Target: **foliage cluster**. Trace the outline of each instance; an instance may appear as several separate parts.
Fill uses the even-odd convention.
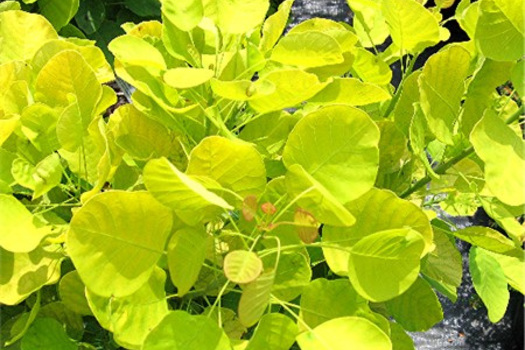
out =
[[[443,2],[427,9],[417,0],[347,1],[355,14],[353,26],[319,18],[305,21],[283,35],[293,0],[285,0],[274,14],[266,18],[269,0],[162,0],[162,20],[123,24],[124,34],[107,45],[115,60],[112,68],[92,40],[62,37],[44,16],[0,6],[0,232],[2,345],[9,349],[127,348],[132,349],[317,349],[414,349],[407,331],[427,331],[444,317],[436,291],[455,301],[462,274],[461,257],[454,243],[455,238],[471,243],[470,268],[475,288],[494,323],[503,318],[509,299],[509,287],[525,293],[523,244],[525,229],[516,218],[524,214],[524,144],[520,122],[524,92],[524,2],[517,0],[460,1],[455,18],[471,40],[447,45],[416,71],[413,63],[423,50],[449,38],[440,13]],[[457,229],[434,212],[436,205],[451,214],[470,214],[481,205],[506,234],[484,227]],[[120,106],[108,117],[104,112],[117,101],[115,92],[106,85],[115,74],[135,87],[131,104]],[[390,63],[400,61],[404,76],[398,89],[391,86]],[[496,88],[510,80],[515,88],[508,94],[499,93]],[[378,52],[376,47],[391,38],[387,51]]]

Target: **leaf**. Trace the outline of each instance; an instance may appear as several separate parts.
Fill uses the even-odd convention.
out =
[[[245,350],[263,350],[267,349],[278,350],[288,350],[292,346],[299,331],[297,325],[288,317],[282,314],[276,313],[270,313],[263,316],[260,320]]]
[[[93,34],[99,30],[106,17],[106,9],[103,0],[81,0],[79,6],[77,13],[75,16],[76,23],[83,32],[87,34]]]
[[[439,36],[439,25],[435,16],[416,0],[386,0],[382,2],[382,13],[388,25],[393,43],[403,51],[405,50],[411,53],[418,53],[427,47],[435,45],[440,41]]]
[[[114,131],[116,144],[132,157],[136,159],[145,160],[162,156],[167,156],[171,153],[173,136],[165,126],[149,117],[141,112],[132,104],[127,104],[119,107],[110,117],[114,120],[118,120],[116,128]]]
[[[198,25],[202,18],[204,13],[203,5],[203,1],[199,0],[166,0],[162,2],[162,10],[163,18],[184,31],[189,31]]]
[[[125,6],[129,9],[135,14],[142,17],[159,17],[161,13],[161,5],[160,1],[156,0],[125,0]]]
[[[379,2],[363,0],[346,0],[348,5],[354,13],[354,18],[353,27],[363,47],[369,47],[381,45],[389,35],[389,30],[381,10],[381,3]]]
[[[498,225],[505,230],[506,234],[515,242],[522,242],[525,237],[525,227],[522,226],[515,216],[517,216],[510,208],[502,203],[498,200],[493,197],[491,198],[481,198],[480,201],[483,208],[490,217],[495,220]]]
[[[132,348],[136,349],[140,347],[149,333],[169,312],[164,288],[166,277],[165,273],[161,268],[156,267],[147,282],[132,294],[121,298],[106,298],[97,295],[88,290],[86,292],[89,304],[94,314],[100,325],[113,333],[114,339],[117,343],[127,348]]]
[[[62,302],[67,308],[76,313],[80,315],[92,315],[92,312],[88,304],[85,294],[86,289],[84,284],[80,278],[77,271],[75,270],[68,273],[62,277],[58,286],[58,291]]]
[[[391,98],[390,94],[380,87],[374,84],[361,82],[361,81],[355,78],[335,78],[329,85],[312,98],[309,101],[322,104],[333,104],[338,103],[353,106],[358,106],[370,104],[387,100]]]
[[[160,51],[154,46],[141,38],[130,35],[124,35],[116,38],[109,43],[108,48],[115,57],[126,66],[136,66],[149,67],[161,70],[166,70],[166,62]]]
[[[0,13],[0,37],[2,41],[2,45],[0,48],[0,65],[13,60],[24,60],[31,59],[38,49],[46,42],[54,39],[58,39],[58,35],[53,27],[44,17],[39,15],[21,11],[5,11]]]
[[[347,279],[326,280],[325,278],[319,278],[310,282],[303,290],[300,302],[302,319],[307,323],[309,327],[314,328],[323,323],[329,320],[345,316],[352,316],[369,311],[368,302],[358,294]]]
[[[191,315],[183,311],[172,311],[148,334],[141,349],[144,350],[181,350],[189,349],[202,350],[230,350],[231,346],[228,338],[212,319],[199,315]]]
[[[294,106],[312,97],[327,85],[320,82],[316,75],[308,73],[301,69],[287,69],[275,70],[260,78],[259,84],[270,84],[275,86],[275,91],[271,93],[255,97],[249,101],[250,107],[260,113],[265,113],[275,111]]]
[[[74,341],[69,338],[65,331],[64,327],[58,321],[51,318],[37,318],[28,330],[26,334],[22,339],[20,347],[23,350],[49,349],[64,350],[76,350],[78,348]]]
[[[322,32],[314,31],[305,31],[307,32],[291,33],[282,38],[277,44],[273,50],[270,59],[286,65],[290,65],[307,68],[319,67],[341,63],[344,61],[341,48],[335,39],[329,35]]]
[[[308,244],[312,243],[316,240],[319,235],[319,224],[313,215],[307,211],[300,208],[296,208],[294,215],[294,221],[295,227],[301,241]]]
[[[454,125],[457,120],[461,102],[464,91],[464,80],[467,76],[469,71],[470,56],[467,50],[458,45],[452,45],[446,49],[435,54],[428,59],[418,80],[420,89],[421,99],[421,106],[427,119],[428,126],[437,139],[442,142],[448,144],[453,144],[452,138]],[[447,75],[442,74],[446,71]]]
[[[393,346],[391,350],[415,350],[414,343],[413,339],[406,333],[402,326],[394,322],[390,322],[390,326],[391,330],[390,338]]]
[[[479,6],[480,11],[474,37],[477,45],[485,57],[498,61],[514,61],[522,58],[525,47],[523,38],[525,34],[524,17],[525,8],[522,0],[482,0]]]
[[[20,10],[21,8],[20,3],[16,1],[10,1],[8,0],[1,3],[0,4],[0,12],[8,11],[13,10]]]
[[[443,312],[440,301],[428,283],[421,278],[418,278],[407,291],[397,297],[386,302],[386,307],[388,311],[401,326],[408,331],[416,331],[420,332],[428,330],[443,319]]]
[[[229,210],[233,208],[223,199],[212,192],[208,191],[204,186],[189,176],[181,172],[165,158],[150,160],[146,165],[143,173],[145,186],[151,194],[160,202],[174,210],[187,224],[192,225],[202,220],[210,215],[210,210],[216,212],[220,208]]]
[[[186,173],[191,176],[205,176],[217,181],[220,185],[233,191],[242,197],[253,195],[259,196],[263,192],[266,185],[266,171],[262,157],[253,145],[247,143],[240,140],[232,140],[217,136],[211,136],[202,140],[191,152],[189,158],[188,167]]]
[[[285,29],[294,0],[285,0],[279,4],[279,7],[277,11],[266,19],[263,26],[262,33],[262,38],[259,47],[262,52],[266,52],[272,49],[279,39]]]
[[[96,107],[102,94],[102,89],[92,69],[78,52],[70,50],[65,50],[52,57],[43,67],[36,78],[35,89],[35,95],[37,100],[46,104],[52,107],[68,107],[76,98],[81,118],[81,126],[86,129],[95,116]]]
[[[186,227],[176,231],[172,236],[169,242],[168,249],[168,263],[171,279],[173,283],[177,288],[177,294],[181,296],[187,293],[196,282],[206,257],[206,253],[211,243],[211,237],[202,230],[195,228]]]
[[[512,70],[511,75],[511,79],[514,86],[519,95],[523,99],[525,95],[525,60],[520,60],[514,67]]]
[[[237,317],[236,313],[232,309],[221,307],[217,307],[213,308],[210,306],[204,310],[202,314],[206,315],[219,325],[230,339],[231,340],[236,340],[241,339],[242,336],[247,333],[247,329],[241,324]],[[219,320],[219,315],[220,317],[220,323]]]
[[[53,153],[45,158],[36,165],[34,169],[33,180],[34,178],[35,184],[33,198],[38,198],[60,184],[62,176],[63,169],[61,165],[60,157],[57,153]]]
[[[328,190],[342,205],[358,197],[366,192],[373,186],[377,174],[379,158],[378,151],[379,131],[376,125],[366,113],[355,108],[340,105],[325,107],[307,115],[296,124],[289,136],[283,152],[283,162],[288,169],[295,164],[301,165],[304,170]]]
[[[401,228],[382,231],[365,237],[358,241],[351,249],[348,266],[348,275],[352,284],[360,295],[373,302],[382,302],[403,294],[416,280],[420,269],[420,258],[425,245],[420,234],[409,228]]]
[[[477,226],[472,226],[460,230],[451,232],[453,235],[467,242],[484,249],[501,254],[506,254],[511,256],[520,251],[520,248],[516,247],[512,241],[499,232],[487,227]]]
[[[482,118],[475,126],[470,136],[470,140],[477,154],[485,162],[485,178],[486,184],[490,190],[499,200],[508,205],[517,206],[522,205],[525,201],[525,197],[521,194],[525,193],[525,180],[523,176],[522,170],[525,166],[525,161],[523,157],[525,150],[524,141],[506,125],[504,121],[499,118],[492,111],[487,111]],[[501,159],[505,159],[506,164],[505,168],[501,166]]]
[[[44,104],[38,103],[34,103],[23,110],[20,121],[22,125],[21,129],[24,134],[38,150],[45,154],[49,154],[60,148],[60,145],[58,141],[56,127],[59,116],[54,109]]]
[[[309,283],[312,276],[312,271],[308,260],[305,254],[299,254],[296,252],[282,252],[279,257],[279,259],[275,273],[275,277],[271,291],[272,295],[283,301],[290,301],[296,299],[302,292],[304,287]],[[262,258],[265,266],[272,269],[276,264],[276,255],[272,254]]]
[[[37,227],[37,220],[29,211],[26,207],[13,196],[4,194],[0,194],[0,221],[2,224],[2,233],[0,236],[0,246],[8,251],[16,253],[28,253],[36,249],[44,237],[52,233],[49,226]]]
[[[179,89],[186,89],[198,86],[203,84],[209,81],[214,75],[214,71],[204,68],[176,68],[167,70],[164,76],[164,81],[170,86]]]
[[[146,192],[130,192],[112,191],[95,195],[80,209],[76,212],[71,221],[67,237],[68,252],[77,269],[80,276],[86,287],[96,294],[105,297],[123,297],[132,294],[148,281],[157,262],[164,252],[164,247],[172,226],[172,216],[170,211],[158,203]]]
[[[204,15],[214,20],[216,24],[222,32],[233,34],[243,34],[260,25],[263,21],[269,7],[269,2],[266,0],[203,0],[204,8]]]
[[[306,171],[300,164],[294,164],[289,167],[285,177],[286,189],[289,195],[296,200],[299,206],[312,213],[319,222],[337,226],[350,226],[354,224],[355,218],[346,209],[332,193],[310,175]]]
[[[75,340],[81,340],[83,336],[84,332],[84,325],[83,321],[82,316],[70,310],[61,302],[55,301],[42,306],[38,313],[37,318],[48,318],[53,319],[61,323],[62,327],[64,327],[68,336]]]
[[[482,300],[488,311],[488,315],[491,322],[495,323],[499,321],[503,318],[509,302],[510,295],[508,290],[504,272],[497,260],[482,249],[476,247],[472,247],[469,254],[469,268],[472,278],[473,285],[477,293]]]
[[[497,62],[489,59],[485,59],[482,64],[474,74],[474,76],[468,87],[467,93],[463,107],[461,118],[461,128],[464,135],[470,135],[473,128],[483,115],[484,110],[490,106],[491,101],[491,97],[496,88],[509,80],[513,63],[507,62]]]
[[[367,319],[353,316],[336,318],[323,323],[312,330],[300,334],[296,339],[299,345],[302,350],[347,350],[350,343],[353,350],[365,350],[369,349],[380,350],[392,350],[392,345],[390,339],[380,328]]]
[[[261,259],[254,253],[250,251],[240,250],[236,250],[228,253],[225,258],[224,261],[223,269],[226,276],[231,282],[241,284],[250,283],[259,277],[263,269],[263,264]]]
[[[38,4],[41,14],[45,16],[49,20],[56,30],[59,30],[67,24],[69,23],[76,13],[79,7],[79,0],[39,0]]]
[[[328,225],[323,228],[323,243],[351,249],[361,239],[380,231],[395,229],[410,228],[418,232],[426,243],[422,255],[426,254],[433,249],[433,233],[427,217],[419,207],[408,201],[401,199],[390,191],[373,188],[368,193],[349,203],[344,207],[357,218],[355,225],[348,227],[336,227]],[[323,247],[323,252],[331,270],[340,275],[346,275],[347,273],[349,255],[348,250],[329,248]]]
[[[460,285],[462,280],[462,261],[461,254],[449,238],[444,230],[433,226],[434,237],[434,241],[436,248],[428,254],[421,267],[421,271],[424,276],[433,280],[445,287],[448,292],[447,297],[451,298],[454,303],[457,297],[456,290]]]
[[[29,296],[33,292],[39,290],[42,286],[56,283],[60,277],[60,264],[64,256],[59,246],[55,245],[49,245],[45,247],[38,247],[34,250],[28,253],[14,253],[0,249],[0,261],[2,268],[2,273],[0,276],[0,303],[8,305],[14,305],[18,304]]]
[[[275,277],[275,272],[271,270],[261,274],[257,279],[246,286],[243,291],[238,306],[238,314],[240,322],[246,327],[250,327],[257,323],[266,309],[270,301],[271,292]]]
[[[483,252],[491,256],[496,260],[503,270],[508,284],[521,293],[524,294],[525,290],[525,276],[523,272],[525,268],[525,254],[522,252],[513,257],[506,255],[498,254],[488,251]]]

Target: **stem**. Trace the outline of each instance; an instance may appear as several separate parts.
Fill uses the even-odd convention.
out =
[[[443,174],[450,168],[456,164],[463,159],[469,156],[474,152],[474,148],[471,146],[466,149],[456,156],[450,159],[446,162],[440,165],[435,169],[435,173],[439,175]],[[400,194],[400,198],[405,198],[415,192],[429,183],[433,179],[428,175],[427,175],[421,179],[404,192]],[[505,121],[506,124],[510,124],[515,121],[519,119],[520,115],[524,112],[524,105],[522,105],[516,112]]]

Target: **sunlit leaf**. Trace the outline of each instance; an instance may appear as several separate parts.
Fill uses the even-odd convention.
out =
[[[201,85],[205,83],[211,79],[214,75],[214,71],[208,69],[202,68],[175,68],[167,70],[164,76],[164,80],[168,85],[178,89],[185,89]]]
[[[164,59],[159,50],[145,40],[135,36],[125,35],[116,38],[109,43],[108,48],[119,61],[127,65],[133,65],[146,67],[150,67],[158,69],[166,69],[166,64]]]
[[[164,248],[172,223],[172,216],[170,210],[158,203],[147,192],[128,192],[112,191],[93,196],[72,218],[67,237],[68,252],[77,269],[80,276],[86,287],[98,295],[106,297],[122,297],[132,294],[148,281],[154,269],[155,265],[164,252]]]
[[[461,101],[465,88],[463,80],[467,77],[470,61],[470,56],[467,50],[457,45],[453,45],[446,49],[435,54],[428,59],[418,80],[419,82],[421,98],[421,106],[427,119],[428,125],[430,129],[438,140],[447,144],[453,144],[452,137],[454,126],[457,120]],[[446,76],[442,73],[447,70]]]
[[[294,0],[284,0],[279,6],[278,10],[272,15],[267,18],[264,23],[262,31],[263,35],[260,44],[260,49],[264,52],[268,51],[276,44],[283,32],[286,26],[292,5],[294,2]]]
[[[393,42],[402,50],[405,50],[411,53],[417,53],[423,51],[424,48],[431,46],[439,42],[439,25],[437,20],[432,13],[417,1],[413,0],[384,0],[382,3],[382,12],[388,25]]]
[[[488,227],[476,226],[471,226],[463,229],[450,232],[455,236],[469,243],[479,247],[496,253],[513,255],[521,250],[516,247],[512,241],[499,232]]]
[[[417,231],[425,241],[424,255],[433,249],[433,233],[428,219],[422,210],[412,203],[399,198],[392,192],[374,188],[364,195],[346,205],[346,209],[356,217],[356,224],[350,227],[335,227],[328,225],[323,228],[323,242],[345,248],[351,248],[363,238],[380,231],[395,229],[410,228]],[[349,255],[348,250],[325,247],[323,251],[330,269],[340,275],[346,275]]]
[[[45,236],[49,235],[51,231],[49,227],[38,227],[36,219],[23,204],[18,201],[15,197],[8,195],[0,194],[0,220],[2,223],[2,233],[0,236],[0,246],[8,251],[18,253],[27,253],[32,251],[36,248]]]
[[[249,327],[255,325],[269,305],[271,292],[273,286],[275,275],[275,271],[271,270],[260,275],[257,279],[246,286],[243,291],[239,302],[238,311],[239,319],[244,326]]]
[[[115,341],[119,344],[128,348],[132,348],[136,349],[141,346],[152,328],[156,326],[168,313],[168,305],[165,296],[164,287],[166,276],[165,272],[159,268],[155,268],[148,281],[131,295],[120,298],[108,298],[99,296],[87,290],[87,295],[89,304],[100,325],[113,333]]]
[[[289,34],[281,39],[272,51],[271,59],[286,65],[291,65],[308,68],[317,67],[341,63],[344,59],[342,55],[342,51],[337,41],[327,34],[315,31],[306,31],[308,32],[293,33]]]
[[[228,338],[212,319],[201,315],[191,315],[183,311],[172,311],[164,317],[160,323],[149,333],[140,349],[147,350],[182,350],[186,349],[205,350],[230,350],[231,346]]]
[[[43,17],[39,15],[21,11],[5,11],[0,13],[0,37],[2,41],[2,45],[0,49],[0,65],[11,60],[23,60],[30,59],[35,53],[46,41],[58,39],[58,35],[50,23]]]
[[[282,314],[276,313],[270,313],[265,315],[261,318],[247,347],[246,350],[263,350],[267,349],[278,350],[288,350],[292,345],[298,332],[298,327],[290,318]]]
[[[16,305],[25,299],[32,293],[45,285],[56,283],[60,277],[60,265],[63,258],[64,257],[60,247],[56,245],[51,245],[43,248],[39,247],[28,253],[11,253],[0,248],[0,260],[2,268],[2,273],[0,276],[0,303],[8,305]]]
[[[210,214],[206,210],[216,212],[217,209],[232,209],[232,207],[222,198],[212,192],[207,190],[203,185],[195,180],[191,177],[181,172],[165,158],[150,160],[144,169],[144,181],[148,190],[158,201],[171,208],[186,222],[191,225],[203,219]]]
[[[514,61],[523,57],[523,53],[525,49],[524,39],[525,31],[524,20],[525,6],[522,0],[482,0],[479,6],[480,11],[475,33],[475,37],[476,43],[483,55],[497,61]]]
[[[242,284],[250,283],[259,277],[263,269],[262,260],[254,253],[250,251],[240,250],[236,250],[227,254],[224,260],[224,264],[223,269],[226,276],[231,282]]]
[[[352,106],[359,106],[383,101],[389,99],[391,96],[387,91],[374,84],[361,82],[360,80],[353,78],[339,78],[330,83],[330,84],[309,101],[324,104],[338,103],[345,104]]]
[[[165,19],[172,23],[182,30],[188,31],[194,28],[201,21],[204,12],[203,7],[203,0],[164,0],[162,3],[162,13]]]
[[[492,256],[488,254],[482,249],[476,247],[472,247],[469,254],[469,267],[472,278],[473,285],[477,293],[482,300],[488,311],[488,315],[491,322],[495,323],[501,320],[505,314],[509,301],[510,295],[508,290],[504,272],[496,259]]]
[[[210,136],[201,141],[190,153],[187,174],[193,176],[206,176],[216,181],[224,187],[232,190],[242,197],[250,195],[260,195],[264,189],[266,182],[266,171],[262,157],[252,145],[239,140],[231,140],[223,137],[215,136]]]
[[[312,330],[300,334],[297,338],[297,342],[302,350],[347,350],[350,343],[352,345],[352,349],[359,350],[375,349],[376,350],[392,350],[392,345],[390,339],[381,329],[370,321],[360,317],[350,316],[344,317],[336,318],[323,323]]]
[[[186,294],[191,288],[197,280],[200,271],[206,257],[206,253],[211,241],[211,237],[202,230],[194,228],[183,228],[175,232],[169,241],[168,250],[168,264],[170,271],[171,280],[177,288],[177,292],[179,296]]]
[[[351,249],[348,266],[348,275],[352,284],[360,295],[371,301],[378,302],[386,301],[402,294],[412,285],[417,278],[420,268],[420,258],[425,245],[421,235],[412,229],[402,228],[383,231],[367,236],[358,241]]]
[[[295,126],[288,138],[283,154],[283,162],[287,168],[295,164],[301,165],[314,179],[318,181],[336,198],[343,204],[356,198],[368,191],[372,186],[377,174],[379,157],[378,153],[379,131],[377,127],[367,114],[355,108],[344,106],[329,106],[309,114],[301,119]]]
[[[269,6],[269,1],[265,0],[203,0],[204,8],[204,15],[213,19],[219,28],[225,33],[240,34],[245,33],[258,26],[263,22]]]
[[[470,136],[470,140],[477,154],[485,162],[485,178],[486,184],[492,193],[500,200],[504,203],[515,206],[522,205],[525,201],[523,194],[525,191],[525,179],[522,175],[525,167],[525,161],[523,157],[525,150],[525,142],[515,133],[499,118],[492,111],[487,111],[479,122],[475,126]],[[505,159],[506,166],[501,167],[501,159]]]

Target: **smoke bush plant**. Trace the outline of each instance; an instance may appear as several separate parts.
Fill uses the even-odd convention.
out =
[[[436,291],[454,301],[462,273],[461,258],[453,239],[471,242],[470,265],[474,286],[494,323],[504,317],[510,287],[524,294],[524,228],[515,218],[524,214],[524,146],[519,121],[523,113],[523,1],[511,0],[461,1],[455,18],[472,40],[448,45],[429,58],[422,69],[413,70],[417,55],[449,37],[437,8],[426,8],[416,0],[347,1],[355,14],[353,27],[321,18],[305,21],[283,34],[293,0],[284,1],[276,13],[264,20],[269,4],[264,0],[163,0],[162,20],[124,25],[125,34],[110,42],[116,75],[136,87],[131,104],[121,106],[108,117],[103,114],[116,100],[115,93],[103,84],[113,79],[112,70],[92,41],[59,37],[50,23],[41,16],[16,10],[0,11],[0,218],[2,342],[6,348],[77,348],[182,349],[377,349],[413,349],[413,343],[405,331],[426,331],[443,318]],[[481,205],[507,235],[483,226],[455,230],[432,211],[438,205],[451,214],[468,214]],[[390,64],[400,60],[404,76],[398,89],[391,86]],[[510,80],[515,88],[508,95],[498,93],[496,88]],[[374,49],[389,37],[392,42],[383,53]]]

